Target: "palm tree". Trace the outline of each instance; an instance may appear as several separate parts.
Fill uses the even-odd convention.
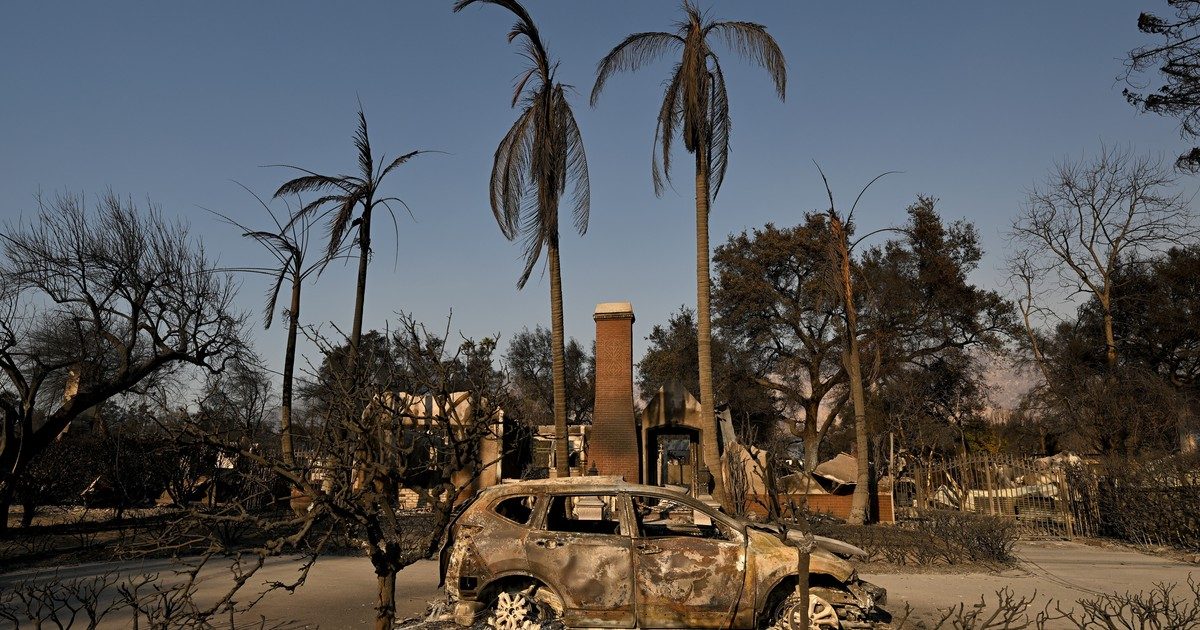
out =
[[[305,264],[309,249],[310,224],[307,217],[300,216],[288,206],[288,220],[284,223],[259,196],[247,189],[267,213],[275,226],[276,230],[254,230],[220,213],[215,213],[228,223],[242,230],[242,236],[263,245],[276,261],[276,266],[240,268],[235,271],[268,275],[271,279],[264,308],[264,328],[269,329],[274,321],[274,315],[282,285],[285,281],[290,283],[290,305],[285,311],[288,323],[280,407],[281,454],[285,463],[290,467],[295,465],[291,423],[296,346],[300,313],[302,284],[311,274],[320,272],[333,257],[328,254],[313,262]]]
[[[873,231],[851,242],[850,235],[853,231],[853,216],[859,202],[870,187],[879,180],[895,171],[885,172],[870,180],[859,193],[845,218],[837,211],[830,185],[821,167],[817,165],[830,204],[827,213],[831,237],[829,244],[830,264],[830,285],[843,305],[845,330],[843,366],[846,373],[854,417],[857,478],[848,520],[852,524],[862,525],[871,521],[870,484],[873,474],[870,453],[870,443],[866,415],[866,408],[859,340],[858,313],[854,298],[856,289],[852,272],[852,253],[858,243],[875,234],[897,230],[893,228],[885,228]]]
[[[278,198],[312,192],[322,195],[303,206],[293,219],[308,218],[313,215],[328,218],[328,232],[327,259],[332,259],[341,248],[349,231],[355,230],[354,244],[359,251],[355,308],[350,339],[349,368],[353,368],[361,335],[368,265],[371,251],[371,230],[373,214],[377,207],[384,206],[396,221],[390,202],[398,203],[407,209],[407,205],[397,197],[378,197],[379,188],[384,177],[417,155],[428,151],[413,151],[397,157],[389,163],[382,154],[377,161],[372,153],[365,115],[360,103],[358,111],[358,127],[354,135],[354,142],[358,156],[358,174],[329,176],[291,165],[279,165],[305,173],[281,185],[273,197]]]
[[[767,70],[781,101],[786,95],[786,62],[777,44],[761,24],[737,21],[709,21],[690,0],[685,0],[682,6],[685,18],[677,23],[675,32],[645,32],[629,35],[599,62],[590,101],[594,107],[609,77],[619,71],[634,71],[670,52],[681,53],[669,77],[658,115],[652,155],[652,179],[656,195],[661,196],[665,182],[670,182],[670,148],[677,135],[695,159],[697,300],[699,376],[705,463],[714,480],[713,497],[728,509],[718,449],[712,377],[709,248],[708,222],[710,205],[722,185],[728,162],[731,121],[725,81],[718,57],[709,44],[709,36],[721,37],[732,51]]]
[[[525,250],[525,267],[517,283],[518,291],[524,287],[544,248],[548,261],[550,281],[554,415],[556,437],[556,473],[561,477],[569,475],[562,293],[559,250],[558,204],[570,183],[574,226],[581,236],[586,232],[590,206],[590,190],[587,164],[581,134],[565,94],[567,87],[555,80],[556,63],[551,62],[536,26],[527,11],[516,0],[458,0],[453,7],[455,13],[478,1],[498,5],[516,14],[517,20],[508,35],[509,42],[521,38],[522,54],[530,63],[517,81],[512,100],[512,107],[521,104],[521,113],[496,149],[490,183],[490,205],[502,233],[510,242],[521,236]]]

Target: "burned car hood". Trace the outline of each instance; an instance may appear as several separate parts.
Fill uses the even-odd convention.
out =
[[[843,541],[827,537],[814,535],[813,537],[818,549],[825,551],[841,558],[848,559],[854,558],[861,559],[867,557],[867,553],[859,547]],[[748,528],[766,532],[785,539],[792,545],[798,545],[803,539],[803,532],[798,529],[787,528],[779,524],[773,523],[757,523],[745,522]]]
[[[750,527],[747,531],[751,553],[762,570],[768,572],[774,571],[773,567],[781,567],[782,573],[795,572],[798,550],[799,546],[796,541],[780,535],[769,529]],[[829,575],[840,581],[852,580],[855,573],[854,567],[846,560],[818,546],[810,555],[810,571]]]

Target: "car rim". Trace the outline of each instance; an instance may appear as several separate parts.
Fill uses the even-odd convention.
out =
[[[521,590],[511,589],[500,592],[485,625],[495,630],[539,630],[556,615],[562,606],[556,606],[557,601],[543,589],[538,589],[534,593],[535,587],[531,587]]]
[[[517,592],[504,591],[499,594],[487,623],[488,627],[498,630],[534,630],[539,626],[532,620],[533,612],[533,605],[523,593]]]
[[[836,630],[841,627],[835,610],[826,600],[814,595],[809,596],[809,630]],[[800,628],[801,618],[798,608],[798,600],[790,599],[782,608],[774,623],[766,630],[791,630]]]

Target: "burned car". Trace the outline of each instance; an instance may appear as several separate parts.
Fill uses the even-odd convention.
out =
[[[458,625],[469,626],[485,618],[491,628],[535,628],[556,617],[567,627],[606,628],[789,628],[800,619],[797,594],[800,552],[796,536],[783,529],[738,520],[691,497],[665,488],[628,483],[614,477],[586,477],[517,482],[481,490],[454,518],[442,550],[442,576]],[[817,539],[817,549],[810,554],[810,628],[869,628],[887,594],[883,589],[861,581],[846,558],[862,552],[840,541]]]

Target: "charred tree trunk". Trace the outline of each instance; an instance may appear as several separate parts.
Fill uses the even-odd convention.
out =
[[[811,477],[811,473],[819,463],[819,430],[818,426],[820,409],[820,401],[812,400],[805,405],[805,428],[801,436],[804,441],[804,468],[805,474]]]
[[[0,482],[0,538],[3,538],[8,532],[9,515],[12,502],[12,495],[11,484],[6,482]]]
[[[382,574],[377,576],[378,588],[378,603],[376,608],[377,612],[374,626],[375,630],[392,630],[395,625],[395,602],[396,572],[391,569]]]
[[[23,529],[29,528],[32,524],[37,508],[37,503],[32,496],[27,496],[21,501],[22,507],[22,513],[20,523],[20,527]]]
[[[1115,338],[1113,316],[1110,304],[1105,300],[1103,304],[1104,310],[1103,322],[1106,350],[1106,365],[1111,370],[1117,366],[1118,356]]]

